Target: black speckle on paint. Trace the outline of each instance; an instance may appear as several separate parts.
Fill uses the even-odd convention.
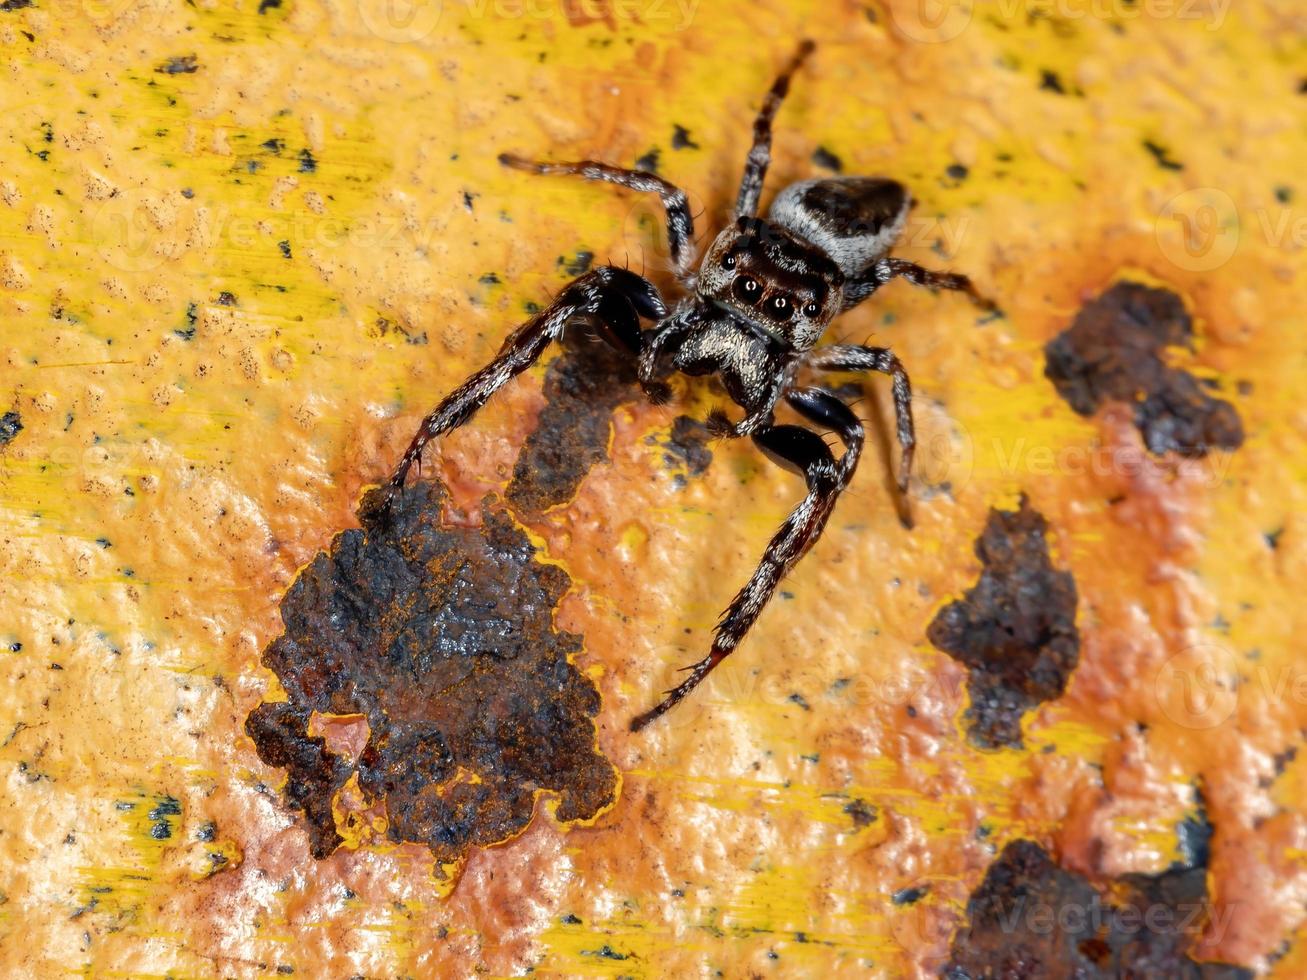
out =
[[[812,156],[813,163],[820,167],[839,173],[843,172],[843,162],[840,157],[828,149],[824,146],[818,146]]]
[[[196,303],[189,303],[186,313],[186,327],[173,330],[175,335],[185,341],[192,341],[197,334],[198,310]]]
[[[463,204],[466,210],[470,212],[473,211],[474,205],[474,201],[477,195],[471,192],[464,190],[462,193]]]
[[[317,169],[317,161],[309,148],[303,148],[299,154],[299,172],[308,174],[315,173]]]
[[[930,892],[928,887],[922,886],[920,887],[912,887],[901,889],[893,893],[891,900],[893,904],[897,906],[910,905],[918,901]]]
[[[572,277],[581,276],[592,268],[594,253],[588,250],[578,249],[574,258],[569,259],[564,256],[560,256],[557,263],[564,273]]]
[[[191,55],[173,57],[155,69],[156,73],[173,75],[180,74],[194,74],[199,68],[197,56]]]
[[[237,305],[237,300],[233,293],[227,291],[223,291],[219,293],[216,301],[218,305],[229,307],[233,307]]]
[[[277,243],[283,257],[291,260],[292,256],[291,246],[288,240],[283,240]]]
[[[660,150],[655,147],[635,161],[635,168],[639,170],[647,171],[651,173],[658,173],[660,162]]]
[[[700,149],[699,144],[693,141],[690,137],[689,130],[678,124],[674,124],[674,128],[671,145],[674,150],[689,149]]]
[[[1170,157],[1169,150],[1161,145],[1150,140],[1145,140],[1142,145],[1154,158],[1159,167],[1167,170],[1180,171],[1184,169],[1184,165]]]
[[[960,182],[966,179],[969,174],[969,168],[960,163],[952,163],[946,170],[946,174],[950,179]]]
[[[1059,95],[1065,94],[1065,89],[1058,74],[1054,71],[1046,69],[1042,69],[1041,74],[1040,90],[1049,91]]]
[[[282,4],[282,0],[261,0],[258,11],[261,16],[269,10],[281,8]]]
[[[0,11],[13,11],[34,6],[33,0],[3,0],[0,4]],[[29,34],[29,40],[35,40]]]
[[[261,148],[271,153],[279,155],[284,149],[284,141],[278,138],[271,138],[261,143]]]
[[[863,829],[878,820],[878,807],[861,799],[855,799],[844,805],[843,812],[851,818],[856,829]]]
[[[0,446],[4,446],[13,440],[24,427],[18,412],[10,411],[0,416]]]

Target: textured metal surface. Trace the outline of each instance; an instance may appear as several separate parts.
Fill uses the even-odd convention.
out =
[[[1297,1],[1091,3],[451,1],[415,6],[306,0],[38,0],[0,5],[0,841],[0,975],[51,976],[493,976],[930,976],[951,960],[973,896],[1009,842],[1033,840],[1063,872],[1106,894],[1126,875],[1167,873],[1201,805],[1212,828],[1203,895],[1213,912],[1185,954],[1289,978],[1307,975],[1307,775],[1303,581],[1307,574],[1307,323],[1302,268],[1304,25]],[[785,182],[842,172],[892,176],[917,199],[895,254],[971,274],[1008,315],[983,323],[965,299],[894,284],[836,325],[832,339],[890,345],[913,373],[921,445],[915,530],[904,531],[893,506],[887,383],[871,380],[859,410],[873,429],[860,471],[821,541],[739,651],[693,698],[636,738],[625,724],[707,648],[715,619],[803,488],[744,441],[714,444],[702,473],[667,448],[723,396],[698,381],[678,381],[673,404],[617,403],[608,444],[565,502],[516,525],[573,583],[554,613],[555,629],[585,637],[572,662],[600,693],[596,747],[622,775],[617,802],[588,826],[562,826],[544,810],[511,842],[472,851],[451,892],[425,846],[393,843],[348,784],[332,803],[345,842],[323,861],[243,727],[251,708],[282,693],[259,657],[282,631],[278,604],[300,570],[350,527],[364,488],[387,475],[422,416],[568,280],[580,253],[669,279],[655,200],[500,168],[498,153],[652,163],[686,188],[708,235],[729,213],[758,100],[802,33],[820,43],[781,111],[765,203]],[[966,668],[927,642],[927,625],[982,575],[972,549],[994,509],[1014,510],[1023,491],[1046,521],[1050,564],[1075,577],[1080,656],[1062,694],[1023,715],[1021,749],[982,750],[968,742]],[[1079,416],[1045,376],[1045,346],[1123,279],[1174,292],[1192,319],[1192,344],[1162,354],[1240,416],[1243,445],[1192,459],[1148,454],[1125,401]],[[451,526],[478,527],[486,493],[504,494],[545,403],[545,367],[522,378],[430,455]],[[316,717],[308,731],[345,755],[367,734],[347,719]]]

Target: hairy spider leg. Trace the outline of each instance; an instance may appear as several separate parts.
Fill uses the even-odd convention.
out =
[[[783,578],[818,540],[839,496],[853,475],[864,443],[864,430],[855,416],[834,394],[819,388],[800,388],[786,392],[786,399],[800,413],[815,424],[835,431],[846,448],[838,462],[819,435],[807,428],[793,425],[770,426],[752,437],[761,450],[777,464],[806,477],[808,492],[771,540],[758,567],[746,585],[737,593],[716,627],[714,643],[707,657],[688,668],[689,677],[668,692],[658,705],[633,719],[629,728],[636,732],[663,715],[693,691],[720,662],[730,655],[751,628]]]
[[[892,391],[896,417],[897,438],[902,450],[897,484],[901,492],[907,492],[915,451],[916,440],[912,410],[912,389],[907,371],[894,353],[887,348],[858,345],[832,345],[812,351],[806,362],[818,370],[855,372],[872,371],[889,375],[892,380]]]
[[[527,172],[545,175],[575,175],[590,180],[606,182],[636,191],[657,193],[665,211],[668,242],[675,275],[681,280],[687,279],[691,273],[694,256],[694,223],[686,194],[676,186],[657,175],[646,171],[625,169],[590,160],[552,163],[531,161],[508,153],[501,153],[498,159],[502,165]]]
[[[902,258],[887,257],[876,261],[862,274],[849,280],[845,285],[844,311],[850,309],[869,297],[882,286],[896,278],[901,277],[916,285],[930,288],[964,292],[979,308],[991,313],[999,312],[996,304],[981,294],[967,276],[962,274],[932,271]]]
[[[754,125],[753,144],[748,155],[739,191],[735,213],[737,217],[755,215],[759,206],[764,181],[770,163],[773,121],[788,91],[792,77],[815,48],[815,44],[810,40],[804,40],[787,66],[776,79],[764,100]]]
[[[667,312],[654,285],[637,274],[611,266],[601,266],[573,281],[561,292],[555,301],[508,336],[496,357],[453,391],[426,417],[390,480],[391,489],[402,487],[410,468],[419,460],[428,442],[465,423],[507,382],[531,366],[572,321],[584,318],[595,323],[609,341],[638,354],[641,350],[640,318],[661,319]]]

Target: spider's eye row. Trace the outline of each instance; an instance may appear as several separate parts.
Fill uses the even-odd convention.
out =
[[[810,302],[804,306],[802,310],[803,315],[810,318],[816,317],[820,313],[820,308],[816,302]]]

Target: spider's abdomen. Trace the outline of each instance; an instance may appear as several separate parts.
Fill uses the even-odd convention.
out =
[[[902,229],[912,202],[907,190],[897,182],[886,178],[864,177],[842,177],[801,181],[787,187],[776,197],[768,219],[800,238],[818,246],[837,263],[846,277],[855,277],[888,252]]]

